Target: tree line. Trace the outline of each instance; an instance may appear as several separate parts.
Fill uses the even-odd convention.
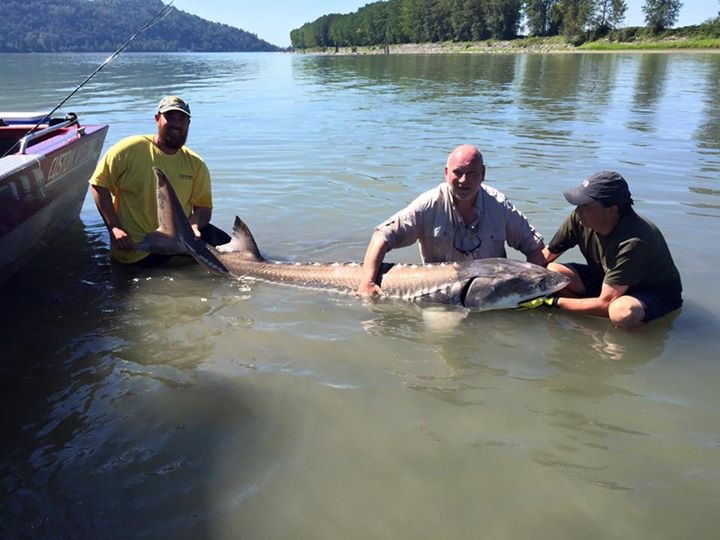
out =
[[[627,8],[626,0],[388,0],[371,3],[350,14],[328,14],[291,31],[290,35],[292,47],[296,49],[449,41],[474,41],[490,39],[512,39],[517,37],[523,19],[530,36],[545,36],[564,35],[568,41],[584,40],[590,32],[594,37],[605,35],[623,22]],[[676,21],[682,4],[681,0],[645,0],[643,10],[648,28],[655,33],[671,27]]]
[[[128,39],[151,17],[162,9],[164,4],[159,0],[0,0],[0,20],[2,27],[0,34],[0,52],[76,52],[113,51]],[[249,32],[226,25],[211,22],[173,8],[164,19],[137,37],[128,50],[148,52],[168,52],[185,51],[208,52],[231,51],[276,51],[280,49]]]

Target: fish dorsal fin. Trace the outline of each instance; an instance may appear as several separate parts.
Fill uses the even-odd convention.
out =
[[[232,238],[230,242],[216,248],[219,251],[225,253],[233,253],[242,256],[244,259],[256,261],[263,261],[264,259],[261,254],[254,238],[248,227],[237,215],[233,227]]]
[[[172,185],[163,171],[159,168],[153,166],[153,171],[157,179],[158,184],[157,197],[157,206],[159,227],[157,231],[170,237],[178,237],[186,239],[194,239],[194,233],[179,201]]]
[[[174,190],[172,185],[163,171],[156,167],[152,168],[157,181],[157,190],[156,194],[158,226],[156,230],[146,235],[135,247],[137,249],[154,253],[171,254],[186,253],[185,244],[195,238],[194,233]]]

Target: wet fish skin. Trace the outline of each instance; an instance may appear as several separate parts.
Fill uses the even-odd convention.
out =
[[[474,311],[517,308],[518,303],[557,292],[568,283],[568,279],[560,274],[530,263],[501,258],[490,258],[458,263],[448,263],[421,265],[384,263],[378,277],[378,281],[387,297],[422,303],[458,305]],[[236,216],[231,243],[214,248],[196,239],[172,187],[161,169],[153,168],[158,182],[158,213],[160,227],[142,241],[140,249],[152,252],[168,252],[187,253],[210,270],[240,278],[252,278],[280,284],[352,294],[357,290],[362,274],[362,265],[357,263],[285,263],[266,260],[261,254],[249,228],[240,218]]]

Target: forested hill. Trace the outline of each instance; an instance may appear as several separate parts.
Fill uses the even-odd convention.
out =
[[[140,28],[149,19],[163,8],[162,0],[0,0],[0,52],[82,52],[115,50]],[[159,52],[192,51],[199,52],[241,51],[278,51],[278,47],[258,38],[255,34],[223,24],[214,23],[173,8],[171,12],[157,24],[137,37],[128,51]]]

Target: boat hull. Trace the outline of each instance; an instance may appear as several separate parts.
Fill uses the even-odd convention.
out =
[[[16,153],[0,159],[0,281],[4,280],[37,255],[66,228],[78,218],[88,189],[88,181],[96,165],[107,131],[107,126],[79,126],[75,124],[59,130],[28,148],[24,153]],[[16,129],[17,125],[11,127],[0,130]]]

